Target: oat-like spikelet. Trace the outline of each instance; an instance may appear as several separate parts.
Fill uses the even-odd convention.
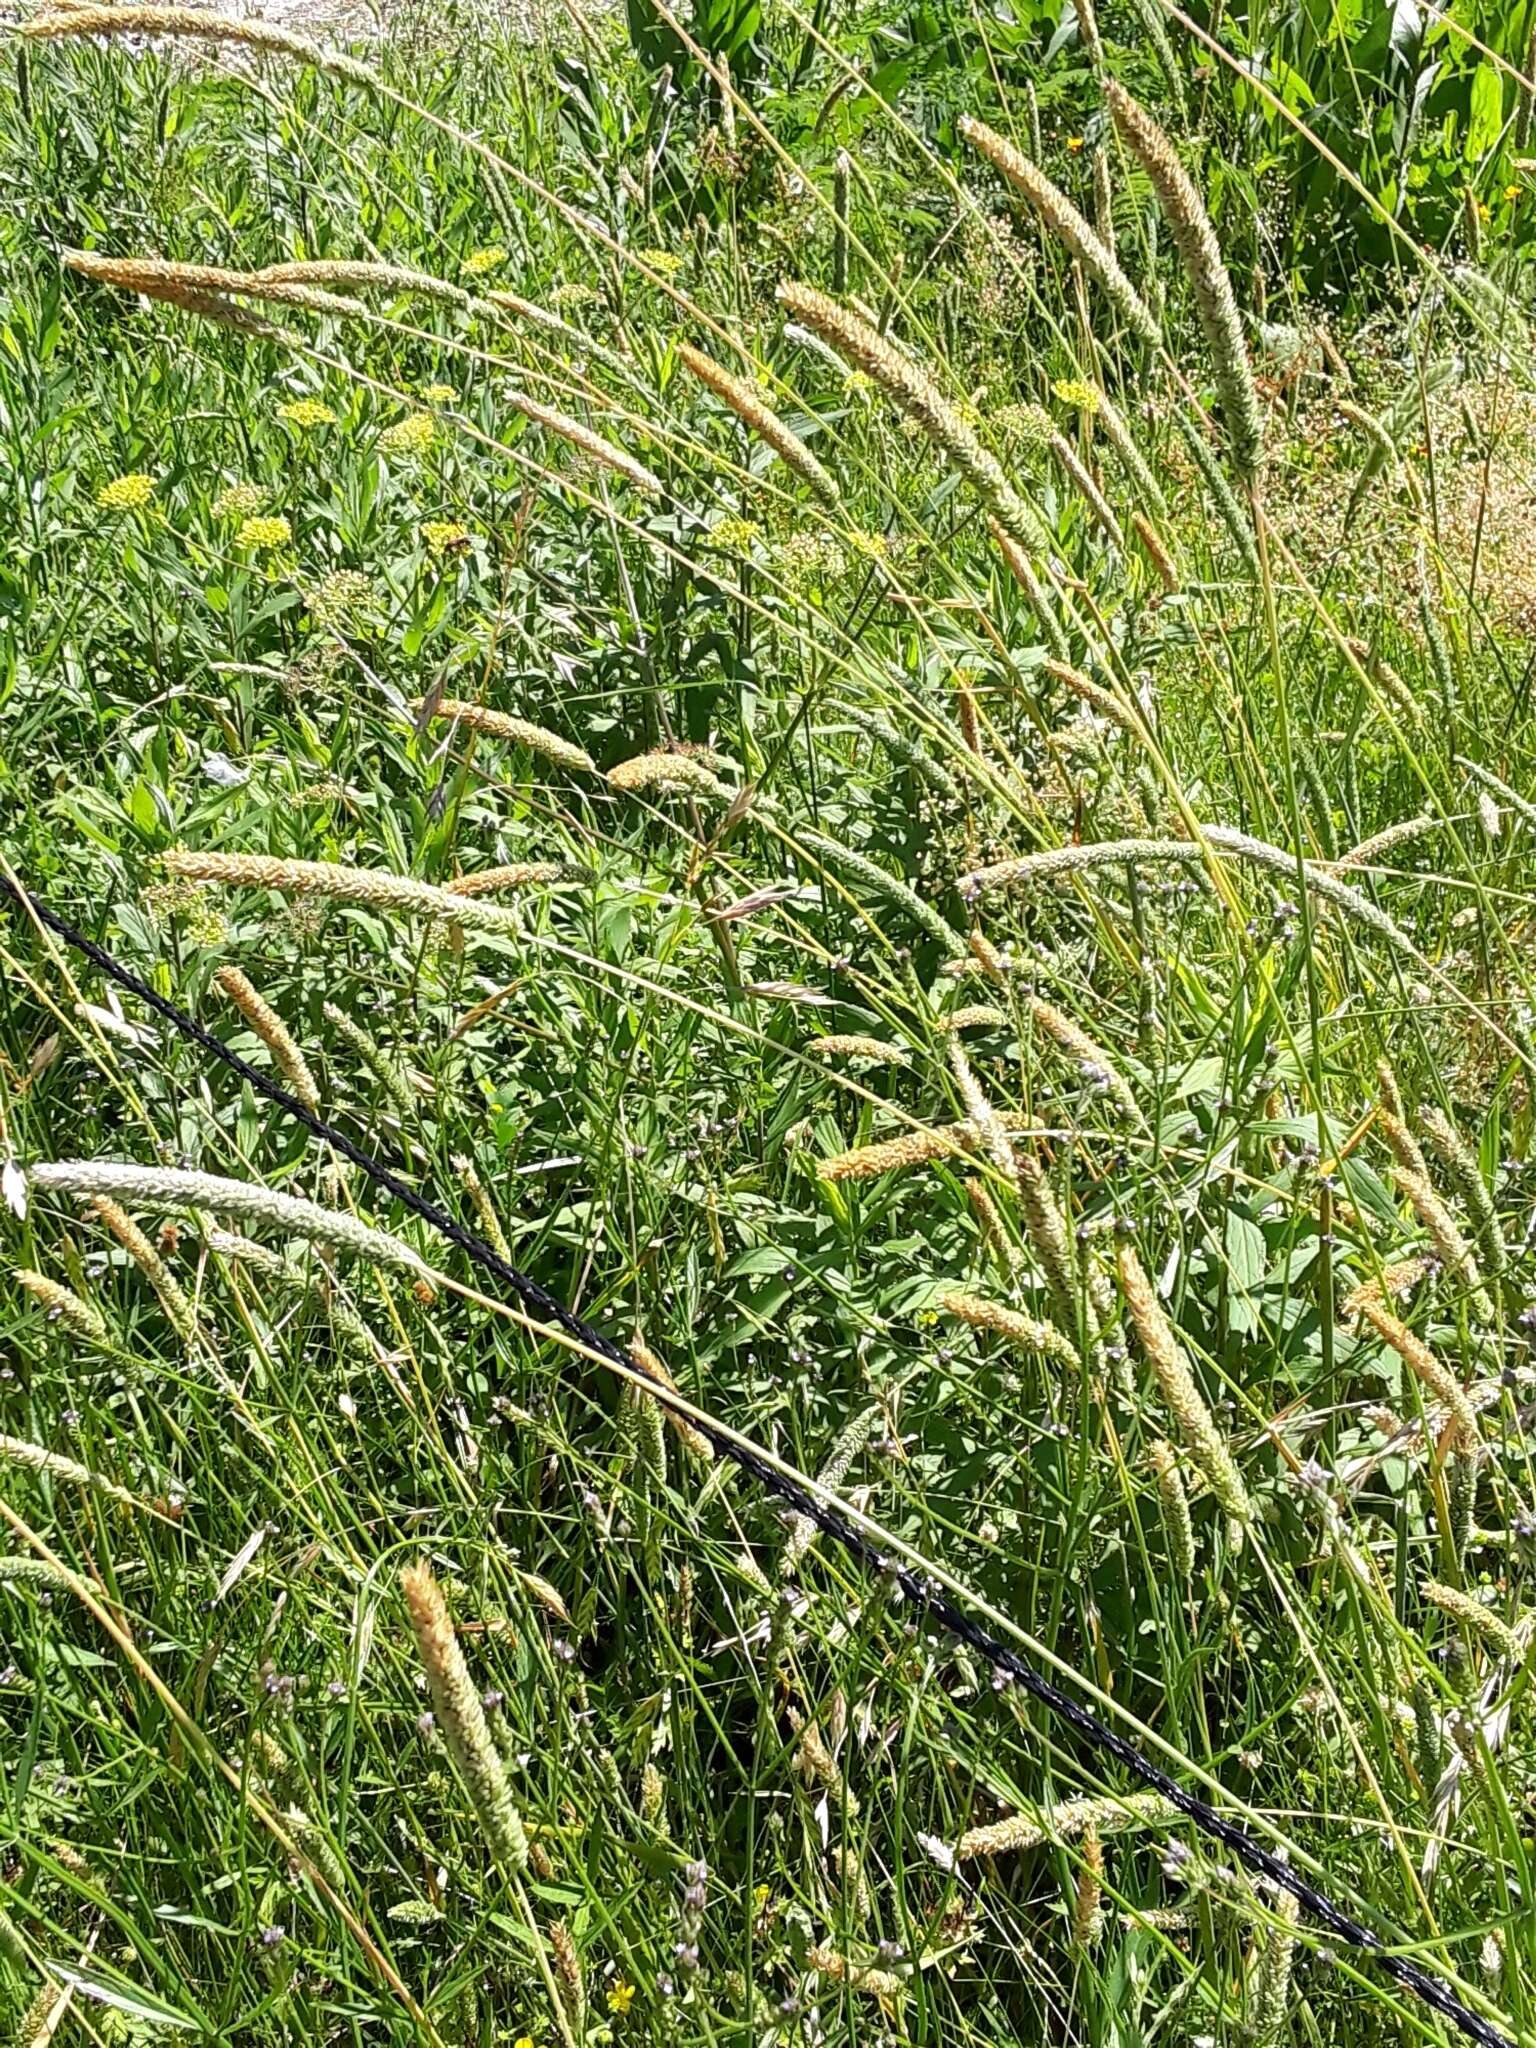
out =
[[[861,1453],[883,1419],[883,1411],[877,1406],[871,1406],[856,1414],[840,1431],[817,1475],[820,1482],[835,1493],[840,1489],[857,1456]],[[818,1526],[810,1516],[798,1514],[791,1518],[788,1538],[780,1563],[780,1576],[786,1579],[794,1574],[816,1540]]]
[[[1031,996],[1027,1002],[1034,1024],[1080,1065],[1084,1078],[1110,1095],[1128,1119],[1141,1126],[1144,1120],[1133,1090],[1109,1053],[1069,1017],[1042,998]]]
[[[1479,1436],[1476,1414],[1466,1389],[1430,1348],[1380,1302],[1362,1299],[1351,1297],[1360,1316],[1399,1354],[1424,1386],[1445,1406],[1455,1423],[1458,1438],[1463,1447],[1475,1445]]]
[[[511,1248],[496,1210],[472,1160],[466,1155],[456,1155],[451,1161],[469,1198],[482,1234],[496,1255],[505,1262],[511,1263]]]
[[[1172,144],[1158,123],[1115,79],[1105,79],[1102,87],[1117,129],[1150,178],[1192,284],[1199,316],[1213,360],[1228,439],[1238,471],[1247,482],[1257,478],[1263,455],[1263,424],[1236,301],[1219,245],[1200,195],[1185,171]]]
[[[664,1403],[656,1403],[688,1452],[697,1462],[707,1465],[713,1462],[714,1447],[689,1419]],[[636,1364],[667,1388],[681,1392],[664,1361],[637,1335],[630,1340],[629,1351]]]
[[[124,1202],[155,1210],[202,1209],[270,1224],[275,1230],[347,1249],[377,1265],[405,1272],[430,1289],[432,1272],[420,1255],[402,1240],[358,1221],[354,1216],[258,1185],[187,1170],[96,1160],[40,1163],[28,1169],[28,1182],[39,1191]]]
[[[433,713],[435,719],[446,720],[508,740],[576,771],[596,773],[596,764],[585,750],[558,735],[524,719],[464,700],[444,698],[438,701]]]
[[[668,1473],[666,1440],[663,1409],[656,1397],[633,1383],[625,1383],[621,1393],[621,1412],[625,1415],[624,1429],[627,1442],[638,1449],[640,1465],[659,1489],[666,1486]]]
[[[1090,1827],[1101,1837],[1178,1820],[1177,1810],[1164,1798],[1154,1793],[1140,1793],[1117,1797],[1086,1798],[1058,1803],[1034,1816],[1019,1815],[967,1831],[952,1847],[929,1837],[920,1838],[927,1851],[945,1868],[981,1857],[1033,1849],[1051,1841],[1066,1842],[1081,1838]]]
[[[42,2044],[52,2039],[54,2014],[64,1994],[62,1985],[52,1977],[43,1981],[18,2021],[13,2038],[14,2048],[40,2048]]]
[[[356,1055],[367,1070],[372,1073],[402,1116],[413,1115],[416,1105],[415,1090],[400,1066],[384,1052],[372,1035],[336,1004],[326,1000],[322,1005],[325,1019]]]
[[[803,830],[799,835],[800,843],[833,866],[841,869],[904,910],[910,918],[939,943],[951,958],[960,958],[966,952],[966,942],[938,912],[903,881],[866,856],[818,833]]]
[[[359,869],[343,865],[246,854],[196,851],[177,848],[163,855],[165,868],[173,875],[230,886],[269,888],[283,893],[317,895],[343,902],[366,905],[394,913],[440,917],[467,928],[521,934],[523,924],[514,912],[455,895],[442,888],[383,870]]]
[[[996,1335],[1018,1348],[1039,1356],[1051,1358],[1075,1370],[1081,1365],[1076,1348],[1057,1328],[1002,1305],[959,1290],[947,1290],[937,1298],[940,1309],[973,1327]]]
[[[149,1281],[173,1327],[184,1342],[191,1343],[197,1338],[196,1317],[191,1303],[153,1244],[117,1201],[106,1195],[98,1195],[93,1202],[93,1212],[118,1240]]]
[[[819,1160],[815,1169],[820,1178],[834,1182],[871,1178],[891,1172],[963,1155],[974,1140],[968,1127],[951,1127],[912,1130],[899,1136]]]
[[[858,1800],[848,1787],[815,1719],[807,1719],[799,1732],[800,1738],[796,1751],[796,1767],[807,1783],[819,1786],[828,1793],[832,1803],[851,1818],[859,1812]]]
[[[504,889],[519,889],[572,880],[591,881],[591,872],[573,863],[544,861],[508,864],[457,878],[445,885],[450,894],[462,897],[479,897]]]
[[[901,413],[914,421],[974,487],[1000,525],[1024,548],[1038,546],[1045,537],[1041,522],[1017,494],[1003,470],[927,372],[885,339],[873,325],[808,286],[783,280],[777,288],[777,301],[869,378]]]
[[[1149,1455],[1155,1472],[1162,1515],[1172,1563],[1182,1581],[1192,1582],[1196,1567],[1196,1543],[1189,1501],[1178,1467],[1177,1455],[1170,1444],[1160,1438],[1151,1445]]]
[[[1094,681],[1068,663],[1049,657],[1042,665],[1046,673],[1082,702],[1135,738],[1145,739],[1145,727],[1139,715],[1113,692]]]
[[[805,1960],[808,1968],[832,1981],[845,1984],[849,1990],[888,2000],[901,1997],[908,1987],[905,1979],[891,1971],[872,1964],[860,1964],[822,1945],[813,1945],[807,1949]]]
[[[1251,2048],[1277,2048],[1285,2033],[1300,1902],[1287,1891],[1277,1890],[1274,1899],[1275,1924],[1267,1929],[1248,1987],[1248,2017],[1247,2040]]]
[[[1253,1517],[1252,1503],[1225,1438],[1206,1405],[1183,1350],[1131,1243],[1123,1241],[1118,1249],[1118,1265],[1126,1305],[1142,1349],[1156,1375],[1164,1401],[1182,1429],[1192,1455],[1231,1522],[1239,1532]]]
[[[1453,1124],[1436,1106],[1423,1106],[1418,1113],[1419,1126],[1441,1164],[1452,1189],[1471,1218],[1486,1271],[1495,1277],[1503,1273],[1509,1259],[1496,1208],[1474,1151]]]
[[[907,1049],[863,1034],[829,1034],[808,1044],[805,1051],[821,1060],[862,1059],[904,1065],[910,1060]]]
[[[573,2038],[579,2042],[584,2038],[587,2004],[584,1979],[579,1956],[567,1922],[562,1919],[551,1922],[549,1930],[555,1981],[561,2004]]]
[[[728,800],[735,794],[702,762],[680,752],[652,751],[622,762],[608,772],[607,781],[614,787],[629,793],[655,792]]]
[[[527,1867],[529,1849],[523,1825],[514,1803],[502,1759],[489,1729],[481,1699],[468,1670],[439,1586],[428,1565],[421,1563],[406,1568],[400,1577],[436,1717],[447,1749],[463,1781],[489,1847],[501,1865],[518,1874]]]
[[[974,117],[966,116],[960,121],[960,133],[1028,201],[1046,225],[1097,282],[1126,323],[1144,341],[1156,348],[1162,339],[1159,324],[1113,253],[1069,199],[1020,151]]]
[[[50,8],[32,16],[20,29],[21,35],[40,40],[120,35],[183,38],[232,43],[281,55],[368,86],[375,81],[367,67],[344,55],[327,51],[309,38],[259,19],[230,17],[189,7],[126,4],[102,6],[72,4]]]
[[[729,407],[744,424],[780,456],[784,463],[828,503],[836,503],[839,493],[835,481],[802,440],[766,404],[753,386],[734,376],[702,352],[686,344],[678,344],[678,356],[688,370]]]
[[[665,1828],[663,1813],[665,1794],[665,1781],[660,1771],[653,1761],[647,1760],[642,1770],[640,1810],[642,1820],[649,1826]]]
[[[1493,1306],[1484,1288],[1475,1256],[1440,1196],[1427,1177],[1399,1167],[1394,1177],[1414,1209],[1448,1272],[1463,1282],[1476,1313],[1490,1324],[1494,1319]]]
[[[1104,1869],[1104,1852],[1098,1828],[1090,1823],[1082,1835],[1083,1862],[1078,1872],[1073,1901],[1073,1931],[1075,1940],[1083,1947],[1092,1947],[1101,1936],[1104,1924],[1102,1901]]]
[[[316,1116],[321,1111],[319,1092],[303,1053],[280,1017],[237,966],[227,965],[217,970],[214,979],[219,989],[245,1018],[270,1052],[290,1091]]]
[[[107,1345],[110,1340],[106,1322],[94,1305],[84,1300],[67,1287],[30,1268],[13,1269],[13,1277],[20,1287],[38,1301],[50,1321],[56,1320],[74,1335],[97,1345]]]
[[[1419,1590],[1426,1601],[1466,1627],[1497,1655],[1517,1665],[1523,1656],[1521,1640],[1512,1629],[1478,1600],[1461,1589],[1432,1580],[1425,1580]]]

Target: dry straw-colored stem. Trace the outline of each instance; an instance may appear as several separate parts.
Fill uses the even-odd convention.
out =
[[[419,1286],[432,1290],[432,1271],[418,1253],[398,1237],[364,1224],[349,1214],[324,1208],[306,1199],[248,1183],[191,1170],[106,1161],[41,1162],[27,1169],[28,1181],[37,1191],[133,1205],[154,1210],[204,1210],[263,1223],[275,1230],[350,1251],[376,1265],[408,1273]]]
[[[519,717],[464,700],[444,698],[437,702],[431,714],[437,720],[447,720],[507,740],[574,770],[589,773],[596,772],[596,764],[585,750],[557,734]]]
[[[874,383],[894,406],[917,425],[976,490],[1000,525],[1026,550],[1048,541],[1041,523],[1015,491],[1003,469],[925,369],[886,340],[873,325],[820,292],[796,282],[784,281],[777,287],[777,301]]]
[[[784,463],[828,503],[835,503],[839,495],[836,482],[802,440],[767,406],[753,386],[729,373],[709,357],[686,343],[678,344],[679,358],[690,372],[729,407],[744,424],[780,456]]]
[[[1154,348],[1162,340],[1159,324],[1111,250],[1069,199],[1016,147],[974,117],[966,116],[960,122],[960,134],[1029,202],[1045,224],[1096,281],[1134,332]]]
[[[405,1568],[400,1578],[437,1722],[452,1761],[465,1785],[484,1838],[496,1860],[509,1872],[520,1873],[527,1867],[530,1845],[515,1805],[502,1759],[490,1732],[480,1695],[471,1677],[438,1584],[425,1562]]]
[[[515,934],[523,929],[516,914],[499,906],[482,904],[435,886],[386,871],[269,856],[173,849],[162,857],[171,875],[234,887],[268,888],[286,894],[316,895],[394,913],[438,917],[467,928]]]
[[[271,1053],[291,1092],[314,1114],[318,1115],[321,1105],[318,1087],[301,1049],[278,1014],[260,994],[241,969],[233,964],[218,969],[214,977],[216,985],[246,1020]]]
[[[1105,79],[1102,87],[1117,130],[1149,176],[1192,284],[1199,317],[1213,361],[1227,437],[1235,466],[1246,482],[1256,480],[1263,457],[1263,423],[1236,301],[1221,250],[1202,200],[1160,124],[1114,79]]]
[[[1121,1284],[1130,1318],[1145,1356],[1152,1366],[1167,1407],[1178,1422],[1193,1457],[1230,1520],[1238,1530],[1252,1519],[1252,1504],[1225,1437],[1205,1403],[1183,1349],[1132,1244],[1124,1241],[1117,1250]]]

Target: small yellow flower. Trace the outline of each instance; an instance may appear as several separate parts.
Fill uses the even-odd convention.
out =
[[[1504,187],[1503,196],[1506,201],[1512,202],[1520,198],[1522,188],[1517,184],[1512,184]]]
[[[1054,382],[1052,386],[1053,393],[1059,401],[1078,410],[1091,414],[1097,411],[1099,404],[1099,395],[1092,386],[1081,380],[1068,379]]]
[[[254,483],[242,481],[228,485],[214,501],[211,507],[212,516],[219,519],[247,519],[261,510],[266,495],[262,487]]]
[[[448,521],[434,521],[425,523],[421,530],[423,540],[429,553],[435,557],[462,553],[470,546],[472,537],[466,529],[457,523]]]
[[[445,404],[454,402],[459,395],[455,387],[440,383],[433,383],[424,387],[421,394],[423,401],[430,404]]]
[[[287,546],[293,537],[291,527],[287,518],[277,515],[261,515],[244,518],[236,536],[237,545],[253,549],[273,549]]]
[[[462,266],[464,274],[473,277],[489,275],[504,266],[508,259],[506,248],[497,245],[478,248],[469,254]]]
[[[514,2048],[536,2048],[536,2045],[532,2037],[528,2035],[522,2035],[514,2044]]]
[[[1085,146],[1085,138],[1081,136],[1072,136],[1067,139],[1066,146],[1069,152],[1076,154],[1082,151]]]
[[[635,1988],[622,1978],[618,1978],[607,1989],[607,2004],[610,2011],[619,2016],[627,2014],[635,1996]]]
[[[96,493],[96,504],[103,509],[113,511],[125,511],[141,509],[150,503],[157,486],[157,479],[153,474],[142,472],[130,472],[116,477],[103,484]]]
[[[636,252],[639,261],[661,276],[669,279],[677,275],[683,267],[683,259],[674,253],[660,248],[650,248]]]
[[[1484,202],[1477,202],[1476,210],[1480,219],[1487,220],[1491,217],[1489,206]]]
[[[383,431],[378,445],[385,451],[408,456],[424,455],[433,447],[436,433],[435,423],[431,415],[426,413],[414,413],[406,416]]]
[[[328,405],[314,398],[302,398],[285,402],[277,407],[277,417],[302,429],[310,429],[336,423],[336,414]]]
[[[716,545],[733,552],[750,555],[754,543],[762,538],[762,529],[755,521],[733,514],[727,514],[718,521],[711,536]]]

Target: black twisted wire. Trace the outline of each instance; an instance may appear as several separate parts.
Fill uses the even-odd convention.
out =
[[[1371,1956],[1381,1970],[1483,2048],[1516,2048],[1511,2038],[1464,2004],[1448,1984],[1391,1947],[1383,1937],[1352,1918],[1275,1853],[1159,1768],[1130,1742],[1065,1693],[950,1599],[934,1581],[880,1552],[864,1533],[836,1510],[718,1426],[689,1417],[714,1448],[761,1486],[810,1520],[859,1563],[895,1582],[904,1597],[1106,1756],[1188,1818],[1202,1832],[1298,1901],[1320,1927],[1348,1946]],[[0,889],[101,971],[363,1171],[366,1176],[514,1293],[525,1306],[596,1354],[653,1383],[662,1402],[675,1393],[631,1355],[407,1184],[392,1167],[346,1137],[35,897],[0,874]]]

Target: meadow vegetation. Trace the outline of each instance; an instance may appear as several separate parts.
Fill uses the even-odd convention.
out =
[[[1532,1162],[1536,396],[1528,305],[1536,8],[1425,4],[893,6],[630,0],[627,13],[405,14],[370,35],[59,0],[17,18],[0,50],[0,866],[680,1389],[694,1407],[823,1483],[1083,1699],[1515,2038],[1536,2040],[1532,1843],[1536,1324]],[[8,2041],[508,2044],[1372,2044],[1448,2038],[1437,2020],[1012,1689],[643,1392],[516,1313],[455,1250],[11,906],[0,909],[0,2031]]]

